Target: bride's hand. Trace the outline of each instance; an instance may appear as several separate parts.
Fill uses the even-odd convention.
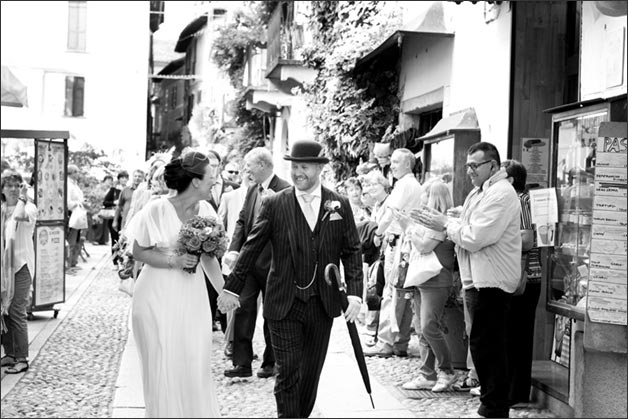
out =
[[[239,297],[223,290],[217,299],[217,307],[222,313],[226,313],[240,306]]]
[[[181,255],[173,255],[168,259],[173,268],[177,269],[192,268],[198,264],[199,260],[199,256],[190,254],[186,253]]]

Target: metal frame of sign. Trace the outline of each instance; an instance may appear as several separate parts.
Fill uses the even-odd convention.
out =
[[[1,138],[32,139],[35,148],[34,177],[35,202],[38,207],[38,217],[35,227],[35,272],[33,276],[33,297],[29,312],[36,311],[53,310],[56,318],[59,311],[53,305],[65,302],[65,261],[67,257],[67,251],[65,247],[66,235],[67,201],[66,203],[67,187],[68,131],[16,130],[1,130]],[[53,260],[62,267],[52,270],[57,278],[46,278],[57,288],[43,292],[44,287],[37,273],[42,273],[41,257],[58,258],[59,246],[63,247],[62,260]],[[53,148],[57,149],[57,159],[62,152],[63,159],[55,164],[46,165],[39,161],[41,157],[46,158],[54,157]],[[50,244],[57,245],[56,254],[54,248],[44,253],[44,246],[50,246]],[[40,150],[44,150],[52,152],[44,157]],[[53,266],[45,266],[45,272],[49,273]],[[58,186],[51,191],[50,185],[56,182]],[[54,167],[54,175],[49,171]],[[47,208],[39,207],[45,203]],[[49,234],[42,234],[43,230]],[[46,235],[48,240],[43,241]],[[63,186],[58,184],[63,181]]]

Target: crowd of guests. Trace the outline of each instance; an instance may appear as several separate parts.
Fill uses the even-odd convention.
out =
[[[390,144],[376,144],[373,159],[357,167],[357,174],[333,186],[336,193],[346,196],[359,237],[362,274],[361,310],[357,320],[362,326],[366,357],[406,357],[412,336],[417,335],[419,346],[415,378],[402,385],[406,390],[469,391],[481,398],[478,414],[487,417],[508,417],[510,407],[529,402],[534,315],[540,292],[540,260],[532,232],[525,166],[514,160],[502,161],[494,145],[482,141],[468,148],[466,171],[474,187],[461,206],[453,206],[450,175],[423,180],[416,170],[416,156],[406,148],[391,149]],[[262,200],[292,186],[274,173],[273,157],[268,149],[261,147],[250,150],[243,159],[225,160],[215,151],[154,155],[147,163],[148,170],[123,171],[104,177],[102,208],[97,215],[102,226],[94,241],[99,244],[111,243],[113,267],[119,271],[132,269],[135,279],[151,255],[122,240],[132,228],[133,219],[152,201],[161,197],[188,196],[195,206],[201,198],[227,230],[229,250],[218,262],[227,281],[259,216]],[[2,205],[3,247],[9,237],[19,251],[13,269],[13,299],[6,311],[6,334],[2,341],[6,353],[1,365],[12,365],[11,374],[28,370],[28,351],[25,302],[32,282],[32,232],[37,213],[19,175],[2,173]],[[264,303],[272,253],[267,242],[253,268],[248,271],[239,290],[237,309],[223,313],[217,309],[221,287],[204,272],[213,330],[226,333],[224,353],[234,364],[223,372],[226,377],[252,377],[252,361],[257,358],[252,343],[260,306]],[[447,301],[460,294],[464,305],[464,323],[469,342],[465,374],[456,373],[444,331],[443,318]],[[406,274],[416,257],[434,252],[442,268],[439,273],[417,286],[405,286]],[[199,170],[213,173],[209,180],[200,173],[189,173],[190,179],[180,191],[171,187],[177,183],[167,179],[168,167],[194,157],[193,166],[202,161]],[[257,377],[268,378],[278,374],[269,327],[265,321],[262,329],[266,343]],[[83,204],[85,198],[76,181],[78,167],[69,164],[67,206],[70,213]],[[68,228],[69,268],[76,268],[82,245],[80,229]],[[201,196],[191,188],[207,188],[207,196]],[[187,206],[188,201],[178,198],[171,201]],[[528,281],[520,288],[523,269]],[[142,260],[125,256],[138,254]],[[174,263],[169,257],[167,269]]]

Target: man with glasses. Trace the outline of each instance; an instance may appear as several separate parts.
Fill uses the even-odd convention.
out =
[[[499,154],[493,143],[479,142],[468,148],[466,168],[474,188],[466,198],[459,218],[425,210],[414,212],[416,220],[427,227],[439,231],[446,231],[448,237],[455,243],[462,283],[465,290],[465,304],[469,312],[470,328],[470,350],[481,386],[480,395],[481,404],[477,413],[484,417],[509,417],[508,393],[509,383],[506,355],[507,320],[513,293],[517,287],[521,273],[520,264],[521,247],[519,198],[508,180],[506,171],[502,168]]]
[[[223,178],[239,185],[240,185],[242,181],[242,177],[240,175],[240,170],[236,161],[230,161],[225,164],[222,174]]]

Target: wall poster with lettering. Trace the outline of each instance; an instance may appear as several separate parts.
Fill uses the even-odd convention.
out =
[[[521,162],[525,167],[527,171],[527,178],[526,183],[529,189],[538,188],[547,188],[549,184],[550,150],[550,140],[547,138],[521,138],[522,152]]]
[[[65,224],[59,224],[57,225],[36,225],[34,237],[36,252],[37,256],[36,260],[34,288],[34,298],[33,305],[38,306],[55,304],[65,301],[64,249],[65,241]]]
[[[628,166],[627,156],[628,144],[626,123],[604,122],[600,126],[596,146],[595,190],[593,204],[592,230],[590,247],[591,251],[591,260],[587,293],[587,312],[592,322],[627,325],[627,288],[626,277],[627,255],[627,170]]]
[[[62,143],[43,140],[36,140],[36,148],[35,152],[36,164],[36,201],[38,209],[38,221],[53,221],[64,220],[65,215],[66,191],[66,158],[65,151],[66,145]]]

